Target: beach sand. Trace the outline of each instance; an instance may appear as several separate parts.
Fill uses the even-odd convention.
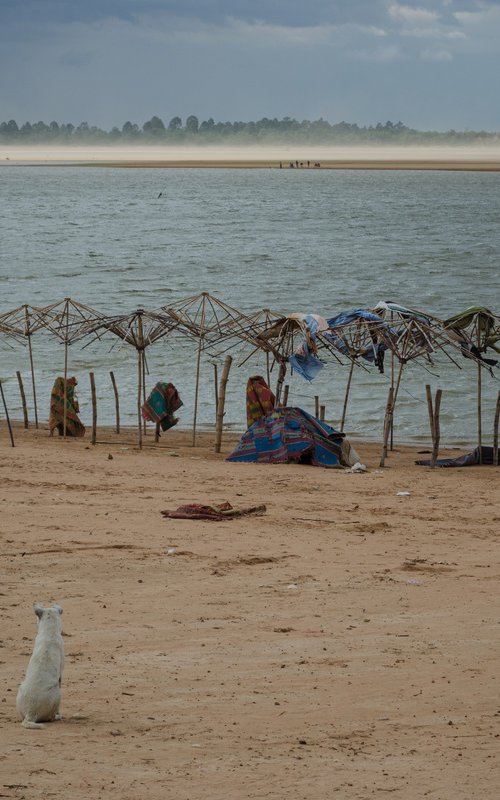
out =
[[[193,449],[188,432],[168,431],[155,449],[150,433],[144,451],[136,450],[133,436],[101,431],[95,448],[87,440],[49,438],[46,430],[16,430],[16,448],[10,448],[4,422],[0,427],[0,486],[2,579],[0,796],[11,798],[66,798],[212,800],[251,798],[320,800],[383,797],[446,800],[498,797],[500,722],[498,655],[498,536],[500,517],[498,471],[491,467],[439,470],[415,466],[416,449],[398,446],[379,470],[380,445],[355,443],[367,474],[300,466],[235,464],[223,461],[235,439],[224,439],[222,455],[213,453],[213,435],[203,434]],[[31,654],[35,629],[34,601],[62,604],[66,660],[63,682],[63,720],[38,731],[23,730],[15,712],[15,696]],[[266,515],[215,522],[164,519],[160,512],[189,502],[218,503],[227,500],[235,507],[266,503]]]
[[[196,147],[154,146],[119,147],[111,146],[89,147],[71,146],[0,146],[0,166],[25,165],[79,165],[107,167],[164,168],[184,168],[189,167],[204,168],[279,168],[280,162],[285,169],[298,163],[300,168],[313,169],[318,162],[321,169],[429,169],[452,170],[500,171],[500,146],[335,146],[292,146],[288,144],[268,146],[241,146],[237,147],[213,146]]]

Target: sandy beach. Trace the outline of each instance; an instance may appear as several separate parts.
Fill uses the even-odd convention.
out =
[[[99,443],[48,437],[47,430],[16,430],[16,448],[10,448],[4,422],[0,427],[2,587],[1,797],[45,800],[49,797],[194,800],[372,798],[461,800],[497,798],[499,781],[498,604],[500,498],[497,471],[491,467],[433,470],[415,465],[416,449],[398,446],[379,470],[380,445],[355,443],[367,474],[300,466],[234,464],[223,461],[235,438],[224,439],[222,455],[213,453],[213,435],[203,434],[193,449],[188,432],[168,431],[159,444],[136,450],[133,435],[99,431]],[[15,696],[31,653],[35,631],[34,601],[62,604],[66,659],[61,720],[39,731],[23,730],[16,715]],[[218,503],[228,500],[235,508],[265,503],[266,515],[216,522],[164,519],[160,512],[189,502]]]
[[[152,146],[148,147],[80,146],[0,146],[0,166],[27,165],[80,165],[100,167],[157,168],[279,168],[281,163],[283,168],[289,168],[292,163],[294,168],[313,169],[317,163],[321,169],[422,169],[492,171],[500,171],[500,146],[374,146],[292,146],[287,144],[268,146],[210,146],[198,147]]]

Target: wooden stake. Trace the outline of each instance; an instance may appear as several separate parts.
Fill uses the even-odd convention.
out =
[[[225,401],[226,389],[230,369],[232,362],[232,358],[229,354],[225,360],[223,371],[220,384],[218,405],[217,406],[216,435],[215,448],[215,452],[220,453],[221,449],[222,433]]]
[[[217,364],[214,364],[214,392],[215,404],[216,418],[216,422],[217,424],[217,419],[218,397],[218,368]]]
[[[92,429],[91,444],[94,445],[96,444],[97,420],[97,409],[96,392],[94,372],[89,372],[91,389],[92,411]]]
[[[385,459],[387,456],[388,442],[390,431],[391,411],[393,407],[394,393],[394,387],[391,386],[389,390],[384,420],[383,445],[382,453],[380,461],[380,467],[384,467],[385,463]]]
[[[325,405],[321,405],[320,408],[320,418],[319,416],[320,421],[324,421],[325,419]]]
[[[0,380],[0,391],[3,403],[8,428],[10,436],[11,444],[12,448],[15,446],[12,428],[11,425],[7,407],[4,393],[3,388],[2,382]]]
[[[500,410],[500,390],[497,397],[495,415],[494,419],[493,440],[493,465],[498,467],[498,450],[499,432]]]
[[[26,403],[26,399],[24,389],[21,373],[18,370],[16,373],[19,385],[20,392],[22,404],[24,423],[24,428],[27,429],[29,428],[28,412]]]
[[[115,404],[116,426],[116,433],[119,434],[120,432],[120,418],[119,399],[117,387],[113,371],[110,371],[110,375],[115,397]]]
[[[158,443],[160,438],[160,423],[156,423],[155,432],[155,443]]]
[[[281,361],[279,366],[279,370],[277,383],[275,395],[276,401],[276,407],[280,407],[282,405],[281,400],[281,392],[286,374],[286,361]]]
[[[316,395],[314,398],[315,404],[315,416],[318,420],[319,416],[319,396]]]
[[[432,442],[434,446],[434,443],[435,438],[434,417],[433,403],[432,396],[431,387],[428,383],[425,388],[426,388],[426,394],[427,400],[429,421],[431,433]]]
[[[440,424],[439,419],[442,390],[438,389],[436,392],[434,407],[434,434],[433,449],[431,463],[431,468],[435,468],[438,455],[440,438]]]
[[[283,404],[284,407],[287,407],[288,403],[289,389],[289,385],[285,385],[284,387]]]

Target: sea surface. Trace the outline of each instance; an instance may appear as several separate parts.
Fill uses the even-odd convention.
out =
[[[390,300],[446,317],[478,303],[500,313],[500,174],[482,172],[284,169],[138,169],[55,166],[1,166],[0,171],[0,315],[25,303],[41,307],[67,297],[110,314],[126,314],[140,307],[151,310],[177,304],[204,291],[249,314],[265,307],[283,313],[298,311],[328,316],[357,307],[372,308],[379,300]],[[417,361],[405,366],[395,418],[395,441],[427,441],[429,437],[425,384],[442,389],[441,438],[443,445],[476,443],[477,365],[456,355],[458,366],[439,353],[433,365]],[[134,349],[111,337],[98,342],[88,340],[69,348],[69,372],[77,376],[82,419],[91,422],[89,370],[96,372],[99,424],[113,424],[114,402],[109,373],[113,369],[119,388],[123,425],[136,423],[137,360]],[[197,344],[186,337],[168,336],[148,348],[148,390],[159,380],[175,383],[183,400],[179,426],[192,426]],[[385,371],[355,369],[345,429],[352,436],[380,438],[391,373],[389,360]],[[339,425],[349,370],[330,360],[312,384],[295,375],[288,376],[289,403],[313,412],[316,395],[332,425]],[[266,374],[265,356],[251,356],[248,349],[231,351],[234,359],[227,390],[225,423],[228,428],[245,429],[245,383],[250,374]],[[51,385],[64,366],[64,347],[55,337],[42,333],[32,337],[40,421],[47,421]],[[22,419],[16,370],[22,373],[33,419],[27,348],[0,334],[0,375],[11,416]],[[215,364],[219,379],[226,352],[202,355],[198,425],[209,428],[215,421]],[[490,444],[496,398],[500,387],[499,367],[482,372],[483,444]],[[7,436],[1,423],[0,438]]]

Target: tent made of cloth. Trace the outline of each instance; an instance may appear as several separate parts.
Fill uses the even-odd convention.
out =
[[[342,434],[298,407],[280,407],[262,417],[252,424],[242,437],[236,448],[226,460],[230,461],[268,463],[299,463],[332,468],[351,466],[358,460],[358,456]]]

